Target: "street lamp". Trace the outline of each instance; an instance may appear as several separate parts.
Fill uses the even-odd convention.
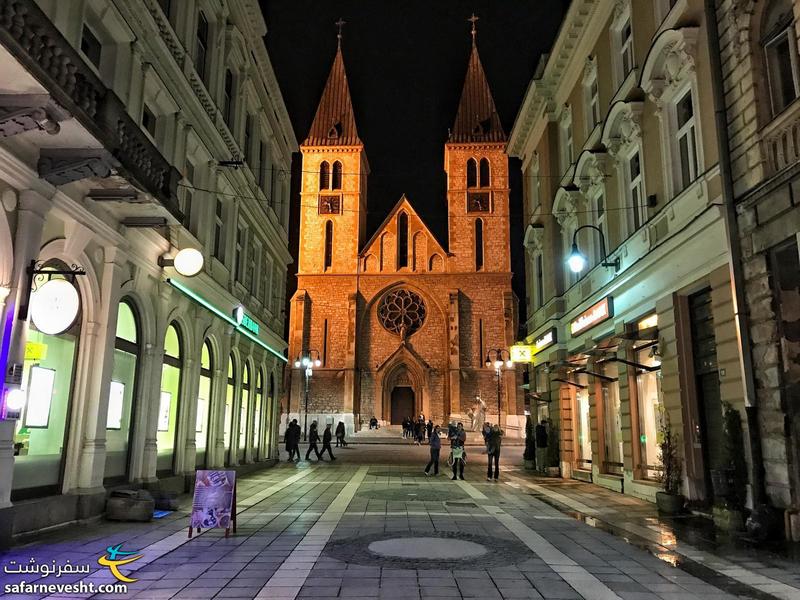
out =
[[[294,366],[298,369],[303,368],[305,377],[304,394],[304,402],[305,406],[304,411],[303,441],[307,441],[308,409],[308,403],[310,379],[312,375],[313,367],[317,367],[321,366],[320,353],[316,350],[311,349],[303,352],[295,359]]]
[[[587,258],[579,249],[577,243],[577,236],[580,231],[587,228],[595,230],[599,233],[601,245],[602,257],[601,265],[605,267],[614,267],[616,272],[620,270],[620,258],[616,257],[613,261],[609,261],[606,252],[605,238],[603,232],[599,227],[592,225],[582,225],[575,230],[570,254],[566,261],[572,272],[577,273],[581,272],[586,266],[588,262]]]
[[[487,353],[485,363],[486,368],[494,367],[496,376],[497,403],[498,409],[498,425],[500,424],[501,416],[501,392],[500,388],[501,382],[501,373],[504,366],[507,370],[515,367],[508,351],[504,349],[490,349]]]

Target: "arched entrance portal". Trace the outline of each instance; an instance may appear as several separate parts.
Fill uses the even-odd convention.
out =
[[[391,424],[401,424],[406,417],[414,419],[416,414],[415,407],[415,394],[413,388],[408,385],[398,385],[392,389],[391,396],[391,411],[390,415],[391,419]]]

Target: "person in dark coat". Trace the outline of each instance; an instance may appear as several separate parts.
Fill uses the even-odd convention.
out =
[[[415,425],[415,432],[416,444],[419,445],[425,440],[425,435],[426,427],[424,418],[421,414]]]
[[[432,432],[434,428],[434,424],[433,424],[432,420],[429,419],[426,426],[427,432],[427,437],[429,441],[431,438]]]
[[[345,435],[346,431],[344,423],[340,420],[335,431],[336,437],[336,447],[346,447],[347,444],[345,440]]]
[[[284,435],[285,447],[289,455],[287,460],[291,462],[296,454],[298,461],[300,457],[299,446],[299,431],[300,429],[296,419],[293,419],[288,425]]]
[[[328,423],[322,437],[323,445],[322,450],[320,454],[320,460],[323,456],[326,451],[327,451],[332,461],[337,459],[333,456],[331,444],[332,438],[331,424]]]
[[[488,458],[487,475],[487,481],[492,481],[492,464],[494,463],[493,481],[498,481],[499,473],[499,460],[503,433],[499,426],[495,423],[487,437],[487,454]]]
[[[308,460],[312,449],[316,455],[318,460],[322,460],[322,456],[318,448],[318,444],[320,437],[318,433],[317,422],[313,421],[309,429],[308,438],[309,446],[304,460]]]
[[[453,456],[453,464],[452,462],[453,475],[452,480],[460,479],[465,480],[463,475],[466,456],[465,445],[467,436],[462,424],[459,422],[454,433],[450,438],[451,446],[451,452]]]
[[[547,421],[546,419],[542,419],[540,423],[536,425],[535,430],[536,462],[536,469],[542,473],[546,473],[547,469],[546,461],[547,457],[548,440]]]
[[[429,437],[430,451],[430,460],[425,469],[425,476],[430,475],[429,471],[433,465],[434,473],[435,477],[439,472],[439,459],[441,446],[440,429],[438,425],[433,428]]]

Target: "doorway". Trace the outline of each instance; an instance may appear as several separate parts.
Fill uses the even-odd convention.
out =
[[[401,424],[406,417],[414,418],[415,414],[415,395],[413,389],[408,386],[400,386],[393,388],[391,395],[391,424]]]

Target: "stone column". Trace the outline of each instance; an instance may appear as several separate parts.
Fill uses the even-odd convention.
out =
[[[443,415],[450,420],[458,420],[461,414],[460,369],[460,342],[459,319],[460,302],[458,290],[449,290],[448,328],[448,355],[449,395],[445,394],[443,410]]]

